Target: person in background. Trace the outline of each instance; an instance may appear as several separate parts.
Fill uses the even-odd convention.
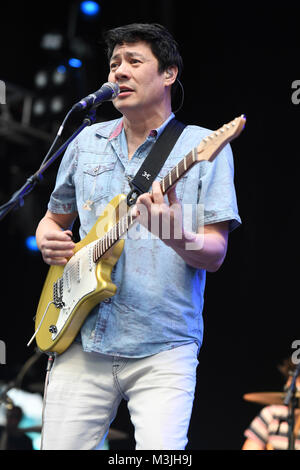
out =
[[[288,433],[289,429],[288,424],[288,414],[289,410],[287,406],[283,405],[270,405],[264,407],[249,425],[244,434],[246,438],[243,445],[242,450],[288,450]],[[286,359],[278,368],[286,379],[284,389],[286,390],[290,387],[295,366],[290,359]],[[294,440],[294,444],[295,450],[300,450],[300,419],[299,398],[298,401],[298,406],[295,411]],[[296,380],[296,387],[298,392],[300,392],[300,377],[298,376]]]
[[[23,410],[18,406],[8,406],[6,412],[6,426],[0,426],[0,450],[33,450],[33,446],[31,440],[19,426],[23,416]]]

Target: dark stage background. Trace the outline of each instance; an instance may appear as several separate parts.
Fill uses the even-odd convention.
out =
[[[46,64],[61,58],[40,48],[41,35],[56,29],[70,35],[72,44],[80,38],[79,46],[73,54],[81,55],[83,67],[76,70],[64,94],[70,96],[71,104],[96,89],[107,80],[107,67],[100,39],[104,29],[133,22],[158,22],[167,26],[178,40],[185,64],[182,80],[185,91],[185,104],[176,117],[183,121],[214,129],[243,113],[247,116],[247,125],[240,137],[232,143],[235,160],[235,182],[243,225],[230,235],[228,254],[225,263],[217,273],[208,275],[204,309],[205,335],[199,359],[198,382],[190,428],[188,449],[240,449],[243,442],[243,431],[261,407],[243,400],[243,393],[258,391],[280,391],[284,383],[276,367],[281,359],[293,353],[292,343],[300,338],[298,309],[296,302],[298,291],[297,284],[298,234],[295,190],[298,186],[299,130],[300,106],[292,101],[292,84],[299,76],[298,10],[286,7],[251,7],[249,2],[230,9],[216,5],[209,7],[200,2],[158,1],[101,1],[101,14],[93,21],[74,16],[73,1],[27,2],[1,7],[1,80],[22,90],[24,96],[37,91],[34,85],[34,75]],[[39,254],[27,250],[24,243],[27,236],[34,234],[36,225],[44,213],[57,169],[58,162],[44,174],[44,179],[24,201],[24,205],[1,221],[2,254],[0,339],[6,343],[6,364],[0,365],[0,382],[13,380],[24,364],[34,353],[34,345],[27,349],[26,344],[33,332],[33,317],[47,270]],[[51,143],[49,127],[52,118],[48,113],[46,120],[32,117],[30,128],[46,132],[45,139],[35,133],[31,134],[12,124],[4,124],[4,110],[10,108],[14,122],[19,122],[23,104],[9,99],[17,93],[7,86],[7,105],[0,104],[0,136],[0,204],[4,203],[37,169]],[[129,433],[129,440],[111,442],[111,448],[134,449],[133,431],[124,402],[112,427]],[[43,381],[46,359],[43,355],[26,374],[23,383],[25,389]],[[114,118],[116,114],[110,103],[106,103],[96,111],[99,120]],[[66,59],[72,53],[66,47],[62,53]]]

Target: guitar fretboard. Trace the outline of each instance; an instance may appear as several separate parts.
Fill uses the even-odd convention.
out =
[[[93,261],[96,263],[129,229],[133,224],[137,218],[137,216],[133,215],[132,210],[130,211],[120,218],[118,222],[105,233],[105,235],[96,242],[93,248]],[[194,164],[197,163],[197,146],[179,162],[160,182],[161,189],[163,194],[166,194],[168,190],[178,182],[185,173],[189,171]]]

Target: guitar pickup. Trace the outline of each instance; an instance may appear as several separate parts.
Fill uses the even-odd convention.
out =
[[[63,299],[63,278],[58,278],[56,282],[53,285],[53,302],[55,306],[55,307],[60,309],[63,308],[64,304]]]

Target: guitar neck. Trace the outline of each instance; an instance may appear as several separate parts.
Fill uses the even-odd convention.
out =
[[[98,262],[101,257],[126,233],[136,220],[137,216],[134,216],[130,211],[120,218],[118,222],[105,233],[105,235],[96,242],[93,249],[93,260],[95,263]]]
[[[160,183],[161,189],[163,194],[166,194],[169,189],[173,186],[181,179],[183,175],[189,171],[194,164],[198,163],[197,156],[197,146],[179,162],[162,180]]]
[[[133,214],[132,207],[126,214],[122,216],[116,224],[107,231],[105,235],[96,242],[93,249],[93,261],[98,262],[101,257],[126,233],[136,220],[137,216]],[[160,184],[163,195],[165,195],[182,177],[186,173],[190,170],[193,165],[197,163],[197,148],[194,148],[191,152],[184,157],[161,181]]]

